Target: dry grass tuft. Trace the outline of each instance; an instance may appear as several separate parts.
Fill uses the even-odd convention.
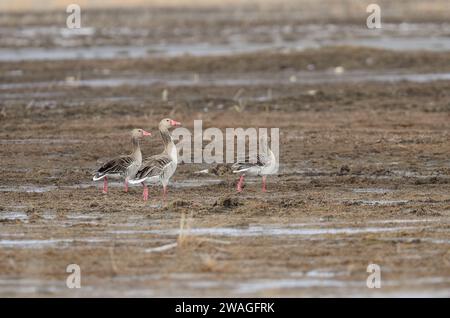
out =
[[[186,213],[184,211],[181,216],[180,223],[180,230],[179,235],[177,241],[179,247],[182,247],[186,245],[192,237],[188,234],[192,226],[193,218],[193,213],[191,212],[188,217],[186,217]]]
[[[213,272],[219,270],[220,270],[217,260],[212,256],[208,254],[204,254],[200,256],[201,258],[202,266],[201,264],[201,269],[206,272]]]

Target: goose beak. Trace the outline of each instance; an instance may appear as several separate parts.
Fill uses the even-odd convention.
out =
[[[170,120],[170,125],[173,126],[181,126],[181,123],[174,120]]]
[[[151,132],[148,132],[144,130],[143,132],[143,136],[151,136],[152,135]]]

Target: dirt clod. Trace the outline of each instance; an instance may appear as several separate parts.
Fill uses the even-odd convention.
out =
[[[216,200],[214,204],[213,203],[213,207],[234,208],[240,205],[241,204],[238,199],[239,198],[227,196],[226,197],[222,197]]]

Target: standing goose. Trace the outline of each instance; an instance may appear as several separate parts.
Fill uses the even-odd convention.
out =
[[[151,133],[141,129],[134,129],[131,131],[132,141],[132,152],[130,155],[120,156],[110,160],[101,166],[95,173],[92,181],[104,180],[103,191],[106,195],[108,191],[108,177],[117,178],[125,178],[125,192],[128,192],[128,182],[130,178],[134,177],[134,176],[140,167],[142,162],[142,155],[139,140],[146,136],[151,136]]]
[[[182,124],[169,118],[165,118],[159,124],[159,130],[165,147],[164,151],[160,154],[149,157],[145,159],[141,167],[135,176],[134,180],[130,180],[130,183],[135,184],[140,183],[144,186],[143,193],[143,197],[144,201],[148,200],[148,189],[147,184],[151,183],[160,182],[163,186],[163,203],[166,199],[167,193],[167,187],[169,180],[174,173],[177,167],[177,150],[169,130],[172,127],[180,126]]]
[[[273,174],[277,171],[278,165],[274,154],[268,146],[267,136],[262,135],[260,139],[260,152],[257,156],[255,163],[251,163],[248,156],[244,161],[233,164],[232,168],[234,173],[240,174],[239,180],[237,184],[237,191],[241,193],[243,189],[244,179],[245,175],[262,176],[262,191],[265,192],[267,191],[266,186],[266,176]]]

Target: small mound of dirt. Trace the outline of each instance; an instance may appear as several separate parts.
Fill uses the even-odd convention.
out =
[[[168,207],[173,208],[188,207],[192,206],[192,202],[184,200],[178,200],[171,202]]]
[[[90,208],[94,208],[99,206],[98,202],[91,202],[89,205]]]
[[[446,184],[449,182],[448,179],[441,178],[436,176],[432,176],[434,177],[419,178],[415,180],[414,179],[414,184],[417,185],[436,184]]]
[[[342,165],[338,174],[339,175],[346,175],[350,173],[350,171],[351,171],[349,166],[347,165],[343,165],[343,167]]]
[[[213,203],[213,207],[226,208],[233,208],[238,206],[241,204],[238,199],[234,197],[230,197],[226,196],[227,197],[222,197],[216,200],[214,204]]]
[[[232,170],[230,165],[224,164],[217,164],[216,166],[210,169],[210,172],[215,175],[220,176],[231,174],[232,174]]]

